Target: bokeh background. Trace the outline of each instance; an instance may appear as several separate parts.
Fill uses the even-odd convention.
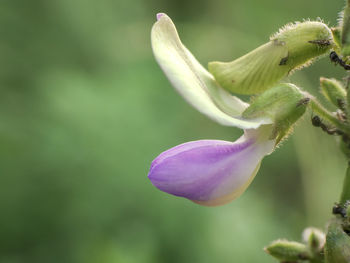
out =
[[[0,263],[7,263],[120,263],[145,263],[274,262],[262,249],[272,240],[282,237],[299,240],[303,228],[310,225],[324,228],[334,202],[338,199],[345,169],[345,160],[339,153],[333,138],[310,125],[310,112],[298,124],[292,137],[271,155],[265,158],[257,177],[244,195],[230,204],[215,208],[202,207],[186,200],[166,195],[153,187],[147,178],[150,163],[160,152],[183,142],[200,139],[234,140],[240,136],[241,130],[219,126],[194,110],[174,91],[153,58],[150,45],[150,31],[157,12],[165,12],[174,20],[183,41],[203,64],[213,60],[229,61],[266,42],[271,34],[288,22],[319,17],[331,25],[335,24],[344,1],[296,0],[292,1],[270,0],[192,0],[163,1],[157,0],[1,0],[0,6]],[[309,68],[295,74],[289,80],[317,95],[319,75],[342,78],[344,71],[324,58]]]

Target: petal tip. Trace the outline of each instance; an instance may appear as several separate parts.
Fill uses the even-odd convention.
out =
[[[159,19],[165,15],[166,14],[162,13],[157,13],[157,14],[156,16],[157,20],[161,20]]]

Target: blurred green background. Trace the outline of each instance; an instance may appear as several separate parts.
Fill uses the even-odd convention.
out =
[[[1,0],[0,6],[0,263],[60,262],[95,263],[145,263],[274,262],[262,249],[272,240],[282,237],[299,240],[302,229],[311,225],[323,228],[330,215],[331,207],[338,198],[345,169],[345,161],[338,151],[333,139],[310,125],[310,113],[297,125],[293,136],[264,161],[257,177],[244,195],[230,204],[215,208],[202,207],[186,200],[166,195],[153,187],[147,178],[150,163],[159,153],[173,146],[190,140],[207,139],[234,140],[240,136],[241,130],[219,126],[194,110],[174,91],[153,58],[150,45],[150,31],[157,12],[165,12],[174,20],[183,41],[203,64],[213,60],[231,60],[266,42],[269,36],[286,23],[319,16],[334,26],[344,1],[296,0],[292,1],[270,0],[163,1],[157,0]],[[341,77],[345,73],[325,58],[309,68],[292,76],[290,80],[314,94],[318,93],[318,77]]]

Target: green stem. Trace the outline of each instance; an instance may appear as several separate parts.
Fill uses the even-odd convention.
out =
[[[309,105],[313,111],[317,113],[320,117],[324,119],[333,125],[338,129],[350,135],[350,128],[349,126],[345,124],[337,118],[330,112],[321,105],[315,98],[311,96],[310,100]]]
[[[310,259],[310,263],[324,263],[324,260],[322,259]]]
[[[345,79],[346,79],[346,88],[345,86],[347,93],[347,111],[346,113],[349,118],[350,116],[350,91],[349,87],[350,83],[350,74],[348,73]]]
[[[340,204],[343,205],[345,204],[347,200],[350,200],[350,163],[349,161],[344,181],[343,186],[342,194],[341,195]]]

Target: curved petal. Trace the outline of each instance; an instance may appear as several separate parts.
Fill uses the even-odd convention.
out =
[[[209,206],[221,205],[233,200],[242,194],[249,185],[255,176],[258,170],[263,157],[271,153],[275,145],[275,141],[262,138],[257,130],[247,132],[235,142],[231,142],[216,140],[202,140],[185,143],[170,149],[160,154],[152,163],[148,177],[151,180],[152,184],[162,191],[178,196],[187,198],[199,204]]]
[[[157,14],[158,21],[153,25],[151,36],[152,46],[155,57],[165,74],[175,88],[192,106],[205,115],[223,125],[239,127],[243,129],[258,128],[262,123],[267,124],[271,122],[264,120],[243,120],[240,116],[248,105],[219,86],[212,75],[202,66],[186,48],[180,40],[175,26],[170,18],[164,14]]]

